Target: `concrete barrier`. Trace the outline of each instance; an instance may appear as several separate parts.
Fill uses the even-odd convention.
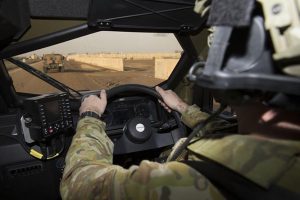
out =
[[[168,79],[168,78],[175,67],[179,60],[178,58],[172,58],[174,59],[169,58],[171,59],[155,59],[155,78],[164,79],[164,80]]]
[[[154,59],[171,58],[180,58],[181,54],[182,53],[128,53],[126,54],[122,54],[124,58],[128,59],[137,60],[149,60]]]
[[[82,54],[80,55],[72,55],[67,57],[67,60],[75,60],[73,61],[84,63],[93,65],[101,67],[118,71],[124,71],[124,67],[123,58],[108,58],[100,57],[92,55],[86,55]]]
[[[66,59],[69,60],[73,60],[79,62],[101,67],[115,70],[120,71],[124,71],[124,60],[150,60],[155,59],[155,77],[162,79],[167,79],[172,71],[176,65],[182,53],[177,52],[175,53],[105,53],[83,54],[78,54],[68,55]]]
[[[84,54],[71,54],[67,56],[67,60],[69,56],[69,58],[80,57],[84,57],[89,56],[93,57],[110,58],[119,58],[130,59],[143,60],[147,60],[155,58],[179,58],[181,57],[181,53],[177,53],[177,52],[175,53],[102,53]]]

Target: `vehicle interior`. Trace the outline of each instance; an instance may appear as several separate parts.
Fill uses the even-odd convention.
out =
[[[69,146],[76,131],[76,125],[79,117],[78,111],[83,98],[92,94],[98,95],[101,89],[107,89],[108,99],[107,109],[101,119],[107,123],[106,130],[107,134],[114,143],[114,163],[126,168],[133,164],[137,164],[144,159],[160,162],[164,162],[166,157],[161,156],[162,152],[169,150],[179,139],[188,135],[192,131],[182,123],[179,114],[175,112],[167,113],[157,101],[160,97],[154,90],[154,85],[159,85],[163,88],[173,90],[189,104],[196,104],[205,112],[210,113],[218,107],[218,103],[214,100],[209,90],[200,87],[192,83],[191,66],[196,62],[201,61],[205,62],[209,47],[210,32],[205,22],[207,18],[206,13],[201,16],[193,12],[194,6],[194,0],[159,0],[155,1],[143,0],[103,0],[99,1],[69,0],[21,0],[3,0],[0,4],[0,83],[0,199],[60,199],[59,188],[60,179],[65,165],[64,160]],[[67,76],[68,70],[66,66],[64,72],[43,73],[42,68],[38,69],[34,67],[35,63],[23,62],[17,56],[37,50],[99,32],[121,32],[169,34],[177,41],[182,50],[178,59],[169,76],[149,85],[138,82],[113,84],[106,88],[77,88],[70,84],[65,84],[52,76]],[[55,89],[47,91],[19,90],[17,83],[8,67],[11,63],[38,80],[37,85],[46,83]],[[140,123],[144,123],[147,134],[141,136],[136,134],[135,127]],[[229,109],[223,116],[231,123],[235,122],[233,113]]]

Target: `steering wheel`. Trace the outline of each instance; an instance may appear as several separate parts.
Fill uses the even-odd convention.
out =
[[[186,136],[186,128],[181,121],[180,116],[177,112],[173,111],[169,114],[161,107],[159,107],[166,115],[169,115],[169,119],[166,122],[160,123],[159,127],[151,123],[150,119],[144,117],[136,116],[128,119],[125,125],[122,130],[112,132],[107,129],[107,133],[114,143],[114,155],[124,154],[165,147],[174,145],[179,139]],[[141,94],[153,97],[155,100],[156,108],[158,104],[156,99],[161,99],[161,96],[152,88],[146,86],[135,84],[128,84],[115,87],[107,91],[108,105],[116,99],[118,99],[130,94],[129,96],[140,96]],[[165,123],[170,123],[172,124],[171,128],[164,131],[161,131],[162,124],[167,124]]]

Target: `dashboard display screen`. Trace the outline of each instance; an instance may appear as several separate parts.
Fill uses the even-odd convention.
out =
[[[61,116],[59,110],[59,103],[56,101],[52,101],[50,102],[44,103],[45,114],[48,122],[53,122],[61,120]]]
[[[108,104],[106,110],[105,114],[103,116],[103,120],[107,125],[106,129],[109,130],[123,128],[127,121],[135,117],[140,117],[148,119],[152,122],[154,122],[158,120],[158,116],[156,108],[156,103],[152,100],[142,97],[127,97],[125,98],[120,99],[122,100],[117,100]]]
[[[114,118],[112,125],[120,125],[124,126],[128,119],[129,119],[133,117],[134,117],[134,113],[133,108],[129,108],[125,109],[116,111],[113,112],[113,120]]]

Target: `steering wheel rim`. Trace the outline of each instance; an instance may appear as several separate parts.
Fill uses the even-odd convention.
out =
[[[139,93],[143,93],[149,95],[158,99],[163,100],[161,96],[155,89],[144,85],[136,84],[125,84],[127,85],[122,85],[114,87],[107,91],[107,99],[108,101],[121,93],[130,92]],[[181,115],[177,112],[173,110],[172,109],[171,114],[175,117],[177,124],[180,123],[181,123],[180,116]]]
[[[125,84],[127,85],[123,85],[117,86],[108,90],[107,91],[107,99],[110,99],[121,93],[129,92],[133,92],[138,93],[140,92],[157,98],[161,100],[162,100],[162,98],[154,89],[143,85],[135,84]]]
[[[128,85],[123,85],[112,88],[108,90],[107,91],[107,101],[109,102],[114,98],[118,96],[122,97],[121,93],[133,93],[140,94],[140,93],[162,100],[162,97],[157,93],[155,89],[147,86],[136,84],[126,84]],[[178,132],[180,132],[182,133],[178,136],[173,137],[174,143],[175,144],[177,140],[185,136],[186,136],[186,129],[182,122],[181,121],[179,113],[175,112],[177,111],[172,111],[170,114],[175,118],[177,126],[178,126]],[[113,153],[119,154],[119,152],[115,152]],[[122,138],[124,134],[125,136],[125,133],[123,133]]]

